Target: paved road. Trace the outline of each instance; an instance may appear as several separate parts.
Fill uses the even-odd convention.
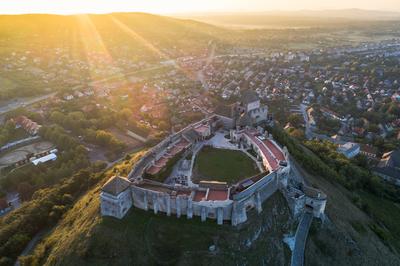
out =
[[[301,104],[300,105],[300,109],[303,115],[305,126],[305,135],[307,139],[312,139],[314,134],[313,133],[311,129],[311,126],[309,120],[307,111],[308,107],[307,105]]]
[[[295,239],[295,244],[291,259],[291,266],[303,266],[304,264],[304,255],[306,242],[309,230],[310,227],[312,222],[313,216],[311,212],[307,211],[305,211],[301,219],[296,232]]]
[[[300,109],[301,111],[303,116],[306,129],[305,130],[305,137],[309,140],[314,139],[331,140],[330,137],[322,134],[318,134],[314,132],[313,133],[312,127],[310,124],[310,123],[307,111],[308,107],[307,105],[301,104],[300,105]]]
[[[54,93],[52,93],[35,97],[31,98],[20,98],[6,103],[1,105],[0,108],[0,115],[4,114],[15,109],[36,103],[44,100],[56,95],[55,91]]]

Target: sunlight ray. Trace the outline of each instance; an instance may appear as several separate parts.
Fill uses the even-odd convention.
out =
[[[179,64],[175,59],[170,57],[155,46],[132,29],[115,17],[111,15],[110,16],[111,18],[114,23],[122,30],[130,36],[134,38],[134,39],[138,41],[148,49],[158,55],[161,59],[169,61],[170,60],[174,62],[174,66],[179,70],[184,73],[186,77],[192,80],[197,80],[197,73],[193,73],[193,72],[179,65]]]
[[[103,66],[112,66],[116,75],[123,77],[119,68],[115,64],[112,57],[107,48],[104,42],[95,25],[89,16],[85,14],[83,15],[79,15],[77,16],[80,26],[80,32],[84,50],[89,66],[89,71],[91,78],[92,82],[98,80],[104,78],[104,74],[101,70]]]

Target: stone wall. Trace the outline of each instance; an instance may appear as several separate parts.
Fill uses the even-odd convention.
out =
[[[224,201],[202,201],[198,202],[192,201],[195,191],[188,188],[175,189],[177,188],[150,181],[144,182],[150,187],[154,186],[156,189],[151,189],[137,183],[132,183],[131,187],[121,193],[117,196],[102,192],[101,195],[101,211],[102,215],[113,216],[117,218],[122,218],[132,205],[143,210],[151,210],[156,214],[160,212],[164,213],[168,216],[175,215],[178,217],[183,216],[190,218],[194,216],[199,216],[203,221],[207,219],[216,219],[219,224],[230,220],[233,225],[237,225],[247,220],[247,210],[254,208],[260,213],[262,210],[262,203],[278,190],[279,186],[279,175],[275,172],[263,177],[254,184],[240,193],[233,195],[233,200],[229,199]]]
[[[120,219],[124,217],[127,212],[128,212],[132,205],[132,202],[131,191],[129,188],[124,191],[119,194],[120,195],[115,196],[108,193],[103,192],[100,194],[101,208],[101,214],[104,216],[112,216]]]
[[[260,191],[262,196],[262,201],[263,201],[276,191],[278,188],[278,176],[276,172],[272,172],[265,176],[259,180],[254,184],[246,189],[237,194],[233,195],[233,200],[241,200],[250,196],[256,193],[256,191]]]
[[[313,216],[317,218],[322,218],[322,216],[323,216],[326,204],[326,199],[318,199],[307,197],[306,196],[305,204],[309,206],[312,206],[313,210]]]

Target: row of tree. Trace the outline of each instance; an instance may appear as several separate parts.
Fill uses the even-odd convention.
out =
[[[365,190],[376,195],[385,197],[391,200],[400,201],[398,190],[392,186],[387,186],[382,183],[379,177],[372,174],[367,170],[357,165],[342,155],[336,152],[336,148],[333,143],[316,141],[306,142],[306,148],[295,139],[291,137],[284,131],[277,126],[268,129],[280,144],[286,146],[293,157],[308,171],[312,174],[323,177],[332,182],[337,182],[351,191],[360,190]]]

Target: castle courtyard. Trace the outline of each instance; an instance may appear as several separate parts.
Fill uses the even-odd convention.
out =
[[[238,150],[217,149],[209,146],[206,146],[201,149],[197,155],[194,168],[193,179],[195,183],[201,180],[225,182],[232,184],[244,178],[259,174],[258,168],[253,160],[244,153]]]

